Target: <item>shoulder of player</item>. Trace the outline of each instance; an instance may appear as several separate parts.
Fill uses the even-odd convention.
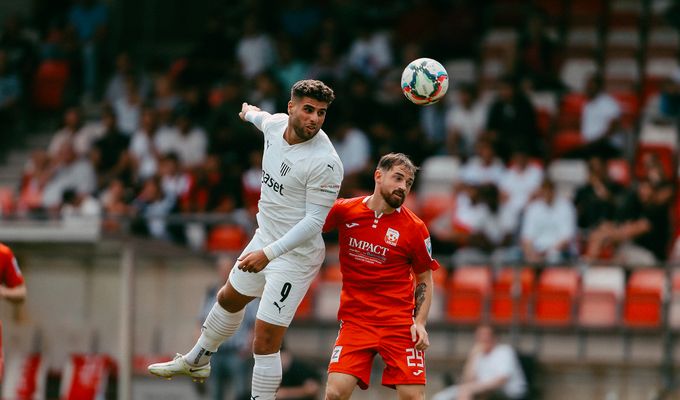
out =
[[[406,218],[411,223],[415,223],[416,225],[420,225],[424,226],[424,222],[411,210],[407,207],[402,205],[400,210],[404,218]]]
[[[355,206],[359,204],[364,200],[365,196],[358,196],[360,197],[346,198],[339,198],[337,199],[335,204],[339,206],[348,208],[351,207]]]
[[[274,113],[276,114],[272,114],[264,120],[263,124],[263,128],[267,129],[276,126],[284,125],[287,124],[288,120],[288,115],[284,113]]]

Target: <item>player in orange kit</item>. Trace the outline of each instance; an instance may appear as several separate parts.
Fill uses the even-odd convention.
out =
[[[0,244],[0,299],[5,299],[15,304],[18,304],[24,301],[26,294],[26,289],[22,275],[15,257],[10,248],[3,244]],[[2,326],[0,320],[0,381],[2,381],[3,369],[2,336]]]
[[[374,175],[375,185],[374,193],[370,196],[337,200],[326,220],[324,231],[339,229],[340,260],[343,283],[338,318],[341,322],[340,330],[329,362],[326,400],[349,399],[356,385],[367,390],[374,356],[380,354],[386,366],[381,383],[397,390],[399,399],[423,399],[426,380],[424,351],[430,344],[425,326],[431,302],[433,288],[432,271],[440,267],[432,257],[430,237],[426,226],[413,212],[402,206],[413,185],[416,167],[406,155],[391,153],[381,157]]]

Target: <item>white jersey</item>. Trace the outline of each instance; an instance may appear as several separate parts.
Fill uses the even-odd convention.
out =
[[[305,216],[307,202],[318,205],[332,207],[338,195],[343,175],[343,168],[339,157],[326,134],[321,130],[311,139],[305,142],[293,145],[288,144],[283,137],[289,118],[288,114],[279,113],[267,117],[262,124],[262,130],[264,134],[264,150],[262,164],[262,184],[257,216],[258,228],[257,233],[265,243],[269,244],[282,237]],[[321,265],[326,250],[320,233],[283,256],[289,258],[293,256],[296,263],[303,266]]]

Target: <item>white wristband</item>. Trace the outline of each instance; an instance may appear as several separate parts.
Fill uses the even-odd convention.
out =
[[[267,246],[262,249],[268,260],[271,261],[275,258],[275,256],[272,250],[269,246]]]

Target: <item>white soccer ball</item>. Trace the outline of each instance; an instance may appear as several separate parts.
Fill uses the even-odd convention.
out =
[[[447,92],[449,83],[448,75],[444,67],[438,61],[428,58],[420,58],[413,61],[407,65],[402,74],[401,81],[402,92],[413,103],[419,105],[427,105],[435,103],[441,99]]]

